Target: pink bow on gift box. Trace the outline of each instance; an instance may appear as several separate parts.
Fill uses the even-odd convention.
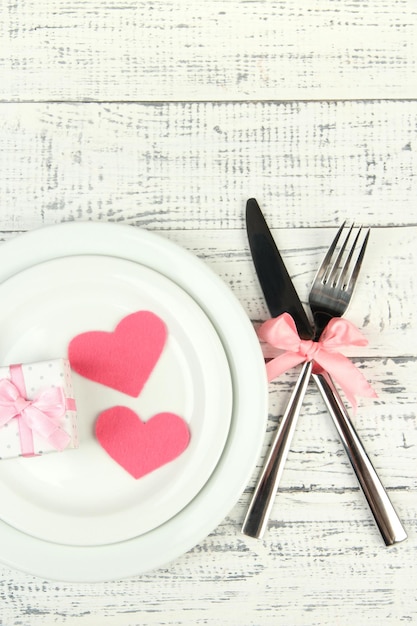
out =
[[[4,378],[0,382],[0,428],[16,417],[19,421],[19,430],[23,455],[33,455],[33,432],[38,435],[58,450],[63,450],[69,443],[71,438],[60,426],[60,419],[64,416],[66,409],[66,399],[62,389],[58,387],[50,387],[43,390],[32,400],[27,399],[17,384],[12,380]],[[11,370],[15,368],[20,366],[12,366]]]
[[[356,408],[355,395],[371,397],[377,397],[375,392],[362,374],[350,360],[337,350],[343,346],[367,346],[367,340],[353,324],[347,320],[340,318],[331,319],[318,341],[303,340],[299,337],[294,320],[287,312],[278,317],[268,320],[259,328],[258,333],[259,338],[270,345],[286,352],[274,358],[266,364],[267,373],[269,381],[302,362],[313,361],[317,370],[324,370],[331,374],[343,390],[352,406]]]

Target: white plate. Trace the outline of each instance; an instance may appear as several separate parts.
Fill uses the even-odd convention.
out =
[[[80,333],[90,330],[112,331],[123,317],[138,310],[150,310],[164,320],[168,332],[167,341],[161,356],[141,394],[136,399],[74,374],[74,385],[80,431],[80,449],[32,458],[7,459],[0,462],[0,518],[18,529],[42,539],[70,545],[98,545],[121,541],[138,536],[164,523],[183,508],[203,487],[220,458],[230,426],[232,403],[232,389],[229,365],[219,337],[204,312],[186,292],[166,277],[142,265],[124,259],[89,255],[54,259],[23,271],[0,285],[0,364],[24,363],[66,357],[70,340]],[[191,439],[187,449],[173,461],[137,481],[107,455],[94,436],[94,424],[98,415],[106,409],[118,405],[127,406],[145,420],[162,411],[175,412],[189,424]]]
[[[203,540],[224,518],[237,501],[249,480],[259,455],[265,431],[268,406],[268,389],[262,353],[255,333],[249,319],[236,299],[227,287],[206,265],[178,246],[154,234],[128,226],[89,222],[85,223],[66,223],[30,232],[2,245],[0,249],[0,282],[42,261],[79,254],[105,255],[127,259],[144,265],[169,278],[187,292],[205,312],[215,327],[229,361],[233,388],[233,405],[230,431],[221,457],[210,478],[194,499],[170,520],[145,534],[123,542],[100,546],[76,547],[44,541],[22,532],[7,524],[0,522],[0,560],[10,566],[44,578],[77,582],[113,580],[136,575],[167,564]]]

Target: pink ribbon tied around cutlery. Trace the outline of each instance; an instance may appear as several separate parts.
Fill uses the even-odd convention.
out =
[[[33,444],[29,442],[28,432],[34,432],[58,450],[63,450],[68,444],[71,438],[59,425],[59,419],[65,414],[66,406],[66,400],[62,389],[58,387],[50,387],[43,390],[32,400],[25,398],[15,383],[5,378],[0,381],[0,428],[14,418],[19,418],[19,425],[22,442],[22,450],[24,454],[33,454]]]
[[[333,376],[343,390],[351,405],[356,409],[355,395],[370,397],[377,397],[375,392],[358,368],[346,357],[337,350],[343,346],[365,346],[368,342],[358,329],[349,321],[341,318],[333,318],[329,322],[318,341],[304,340],[299,337],[294,320],[287,312],[277,317],[264,322],[258,330],[259,338],[270,345],[285,352],[275,357],[266,364],[268,380],[272,380],[284,372],[301,363],[311,361],[320,368],[312,371],[324,370]]]

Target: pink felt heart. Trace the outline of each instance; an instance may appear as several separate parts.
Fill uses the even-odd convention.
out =
[[[176,414],[166,412],[157,414],[146,422],[142,422],[138,415],[129,408],[122,406],[116,406],[102,412],[97,419],[95,430],[97,439],[100,444],[113,459],[135,478],[137,479],[168,463],[178,457],[186,448],[190,439],[190,434],[186,422]]]
[[[149,377],[159,358],[165,344],[167,333],[164,322],[156,315],[149,311],[139,311],[124,317],[113,332],[99,331],[89,331],[76,336],[71,340],[68,350],[68,356],[72,369],[86,378],[110,387],[134,397],[138,396]]]

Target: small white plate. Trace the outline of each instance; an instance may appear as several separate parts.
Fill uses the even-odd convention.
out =
[[[164,566],[200,542],[224,519],[241,495],[250,478],[258,460],[265,432],[268,409],[268,387],[263,358],[259,343],[248,316],[226,285],[204,263],[182,248],[155,234],[133,227],[110,223],[72,222],[31,231],[0,246],[0,282],[38,263],[73,255],[105,255],[125,259],[144,265],[167,277],[187,292],[206,314],[214,326],[223,345],[229,364],[232,379],[233,395],[232,418],[228,437],[219,461],[209,479],[196,496],[178,513],[166,522],[149,532],[126,541],[98,546],[72,546],[41,540],[20,531],[8,524],[0,521],[0,560],[5,564],[40,577],[75,582],[94,582],[118,579],[143,573],[152,569]]]
[[[138,310],[150,310],[164,320],[168,332],[166,345],[141,394],[134,398],[74,374],[74,385],[80,432],[80,446],[77,450],[47,454],[34,458],[19,458],[0,461],[0,518],[18,529],[42,539],[70,545],[98,545],[131,539],[159,526],[181,510],[200,490],[208,479],[219,459],[229,430],[232,405],[232,391],[230,371],[223,347],[210,321],[193,299],[173,282],[155,271],[127,260],[100,256],[75,256],[52,260],[21,272],[0,285],[0,363],[4,365],[47,360],[67,356],[68,344],[73,337],[88,330],[112,331],[123,317]],[[181,416],[189,425],[191,438],[187,449],[174,461],[136,480],[106,454],[94,437],[94,423],[100,412],[117,405],[128,406],[145,421],[160,412],[169,411]]]

